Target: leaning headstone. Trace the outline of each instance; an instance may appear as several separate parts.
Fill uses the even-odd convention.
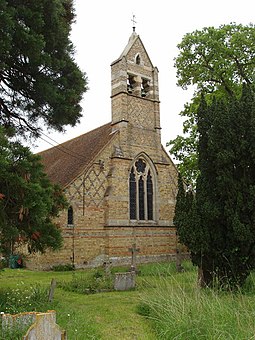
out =
[[[56,287],[56,281],[57,280],[53,279],[51,280],[51,284],[48,297],[48,301],[51,302],[52,302],[54,296],[54,292]]]
[[[123,291],[133,289],[135,288],[135,281],[136,273],[133,271],[130,272],[118,273],[115,274],[114,289],[117,291]]]

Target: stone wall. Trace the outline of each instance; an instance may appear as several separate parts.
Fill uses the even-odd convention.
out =
[[[161,145],[160,136],[160,120],[158,78],[158,69],[152,65],[149,57],[139,37],[134,32],[126,48],[119,59],[112,64],[112,74],[111,78],[112,92],[112,131],[118,131],[110,142],[94,158],[86,169],[65,188],[65,193],[74,213],[74,226],[67,226],[67,211],[63,211],[56,222],[63,231],[64,245],[62,249],[56,253],[49,252],[43,256],[37,255],[27,259],[27,266],[40,269],[49,268],[57,264],[74,263],[77,268],[100,265],[109,257],[113,263],[124,263],[130,260],[129,248],[135,243],[140,249],[138,261],[143,262],[169,260],[175,256],[176,248],[176,235],[173,226],[173,220],[177,187],[177,170],[169,157]],[[153,220],[130,220],[129,203],[129,178],[131,169],[140,157],[144,160],[150,170],[153,185]],[[130,92],[127,87],[127,82],[129,75],[135,78],[135,88]],[[149,90],[145,98],[141,94],[141,85],[148,80]],[[137,55],[141,59],[137,64]]]

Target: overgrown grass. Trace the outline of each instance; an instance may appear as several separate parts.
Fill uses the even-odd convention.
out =
[[[22,282],[16,284],[16,288],[0,288],[0,309],[1,313],[10,314],[17,314],[26,311],[38,311],[43,312],[48,310],[53,305],[48,302],[48,289],[45,287],[38,284],[27,286]],[[1,324],[0,333],[0,339],[4,339],[6,340],[13,339],[11,340],[21,339],[26,332],[30,325],[25,325],[21,323],[15,324],[13,328],[7,327],[2,328],[1,320],[0,318],[0,326]]]
[[[61,282],[59,286],[65,290],[82,294],[90,294],[98,292],[107,291],[113,291],[113,281],[114,279],[112,274],[106,275],[103,269],[92,269],[94,270],[75,273],[72,275],[72,280]]]
[[[181,273],[176,273],[175,263],[154,264],[139,266],[139,272],[136,291],[118,292],[112,291],[102,292],[112,281],[111,275],[105,276],[103,270],[88,270],[71,272],[32,272],[24,269],[4,270],[0,275],[0,287],[10,287],[14,294],[17,307],[9,300],[14,312],[24,311],[55,309],[57,313],[57,321],[60,327],[67,330],[68,339],[79,340],[94,339],[99,340],[128,339],[151,340],[164,339],[192,340],[196,339],[223,340],[228,339],[243,340],[254,339],[255,331],[255,287],[254,278],[252,274],[243,289],[235,293],[205,289],[201,290],[197,286],[197,276],[196,269],[188,262],[184,262],[185,271]],[[53,303],[44,302],[46,297],[52,277],[58,281]],[[28,287],[32,287],[32,300],[26,299]],[[9,336],[1,339],[21,339],[18,334]],[[0,303],[7,300],[7,294],[0,296]],[[117,271],[125,270],[125,268],[112,268],[112,275]],[[104,282],[105,277],[111,278],[110,283]],[[89,290],[95,294],[86,294]],[[21,299],[21,292],[16,290],[23,290]],[[29,301],[20,303],[24,299]],[[5,301],[5,306],[9,305]]]
[[[48,297],[48,288],[44,287],[37,284],[30,286],[24,286],[24,284],[18,284],[16,288],[6,288],[0,289],[0,311],[4,313],[15,314],[25,311],[29,310],[30,311],[44,311],[48,309],[50,305],[47,301]]]
[[[254,339],[255,331],[255,307],[254,284],[252,276],[250,281],[242,291],[237,292],[215,291],[211,289],[201,289],[196,286],[196,272],[192,268],[188,266],[188,271],[178,274],[171,275],[167,277],[159,274],[155,288],[152,292],[143,294],[137,310],[140,314],[145,316],[153,325],[156,330],[158,339],[192,340],[203,339],[208,339],[212,340],[221,339],[231,339],[242,340]]]

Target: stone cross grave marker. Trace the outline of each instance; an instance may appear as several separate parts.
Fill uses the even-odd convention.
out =
[[[106,259],[103,264],[103,266],[106,276],[110,276],[111,275],[111,271],[112,263],[109,259]]]
[[[131,246],[133,247],[128,249],[131,254],[132,258],[131,256],[131,269],[130,267],[131,271],[137,272],[136,271],[136,254],[140,252],[140,248],[136,248],[136,244],[134,244]]]

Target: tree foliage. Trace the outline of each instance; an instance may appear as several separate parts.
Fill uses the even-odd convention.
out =
[[[190,223],[186,220],[183,225],[177,220],[177,229],[180,228],[181,239],[190,249],[193,263],[199,266],[202,271],[206,285],[212,285],[215,279],[222,285],[234,287],[243,284],[250,272],[255,266],[255,213],[254,209],[255,201],[255,95],[252,85],[244,85],[240,99],[229,96],[228,100],[215,99],[208,105],[203,98],[197,114],[199,139],[198,148],[198,165],[200,172],[197,182],[195,201],[192,207],[185,205],[188,211]]]
[[[218,28],[208,27],[201,30],[186,34],[178,46],[179,50],[179,54],[175,60],[175,66],[177,70],[178,85],[185,89],[189,86],[194,86],[195,90],[191,103],[187,103],[180,115],[187,118],[183,125],[183,136],[179,136],[167,144],[172,147],[170,151],[179,163],[179,169],[186,180],[195,182],[196,177],[199,173],[197,166],[197,134],[196,117],[200,99],[200,95],[203,91],[207,103],[210,104],[215,96],[218,98],[237,97],[241,97],[241,84],[253,84],[255,77],[255,26],[251,24],[246,26],[240,25],[234,23],[227,25],[223,25]]]
[[[54,250],[60,248],[62,240],[60,229],[51,220],[58,215],[58,212],[66,206],[66,201],[59,187],[51,184],[43,172],[43,168],[40,162],[40,157],[31,153],[28,148],[24,147],[18,142],[10,142],[5,136],[2,129],[0,129],[0,229],[0,252],[8,254],[14,251],[16,246],[23,244],[27,244],[29,252],[39,251],[43,252],[47,248]]]
[[[69,37],[72,24],[74,20],[74,14],[72,0],[2,0],[0,4],[0,124],[6,128],[14,128],[18,134],[32,133],[38,135],[42,121],[49,127],[61,131],[65,125],[75,125],[81,116],[81,108],[79,103],[86,88],[87,79],[73,60],[74,49]]]

